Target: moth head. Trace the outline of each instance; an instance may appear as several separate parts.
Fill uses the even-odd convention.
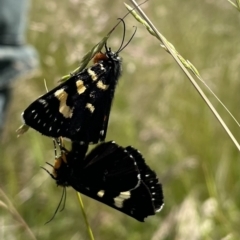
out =
[[[111,48],[104,47],[106,48],[106,54],[107,58],[117,62],[121,61],[121,57],[117,54],[119,54],[119,51],[115,52],[111,51]]]

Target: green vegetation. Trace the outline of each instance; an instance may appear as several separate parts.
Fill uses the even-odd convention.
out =
[[[137,26],[138,30],[133,40],[121,54],[123,58],[123,74],[117,89],[111,115],[107,140],[113,140],[124,146],[131,144],[142,152],[150,166],[155,169],[163,186],[165,198],[165,205],[162,211],[155,216],[148,218],[145,223],[140,223],[102,204],[83,196],[83,200],[87,216],[96,240],[120,239],[143,240],[181,240],[240,239],[239,221],[240,217],[240,160],[238,151],[208,108],[168,53],[159,47],[159,42],[152,36],[131,15],[126,18],[128,39],[134,31],[133,26]],[[40,166],[44,166],[46,161],[53,163],[54,159],[52,140],[31,130],[17,139],[15,131],[21,124],[20,114],[30,102],[46,91],[43,82],[45,78],[49,89],[55,86],[60,78],[76,68],[82,56],[103,38],[117,21],[116,17],[122,17],[126,12],[123,3],[109,0],[97,1],[85,1],[73,0],[69,1],[35,0],[32,5],[28,36],[30,42],[39,50],[42,67],[40,75],[24,81],[19,81],[14,84],[14,94],[4,135],[0,144],[0,187],[13,205],[12,207],[0,191],[0,239],[34,239],[30,234],[30,230],[38,240],[56,239],[63,240],[89,239],[87,231],[74,189],[69,188],[65,210],[57,214],[51,223],[44,225],[52,216],[60,199],[62,191]],[[155,25],[176,48],[181,55],[192,62],[203,78],[239,121],[240,117],[239,105],[240,101],[240,37],[239,12],[227,1],[196,1],[189,0],[171,1],[149,1],[142,7]],[[211,95],[205,91],[237,139],[240,139],[239,128]],[[112,34],[108,42],[112,49],[117,49],[122,39],[122,28],[118,27]]]

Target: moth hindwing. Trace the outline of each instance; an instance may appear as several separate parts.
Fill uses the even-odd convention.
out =
[[[118,80],[121,74],[121,59],[118,55],[118,52],[114,53],[106,47],[106,53],[97,53],[94,59],[95,64],[79,73],[72,76],[69,79],[31,103],[22,114],[24,124],[38,131],[44,135],[55,138],[62,136],[71,140],[87,143],[96,143],[105,140],[107,129],[110,111],[115,90]]]
[[[87,147],[75,142],[71,144],[73,149],[57,160],[54,167],[54,173],[52,176],[56,181],[57,184],[64,187],[71,186],[77,191],[87,196],[105,204],[134,218],[139,221],[143,222],[146,217],[160,211],[163,205],[163,197],[162,188],[154,172],[146,165],[145,161],[139,151],[131,147],[124,148],[118,145],[114,142],[108,142],[100,144],[84,157]]]

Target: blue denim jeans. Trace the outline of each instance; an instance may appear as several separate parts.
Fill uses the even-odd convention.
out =
[[[3,129],[6,112],[11,98],[11,84],[13,81],[25,76],[34,70],[38,67],[38,56],[36,51],[33,47],[26,44],[25,34],[27,21],[28,12],[28,8],[29,0],[0,0],[0,138],[1,136],[1,130]]]

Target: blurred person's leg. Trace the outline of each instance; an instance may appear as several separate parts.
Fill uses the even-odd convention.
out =
[[[11,92],[11,88],[10,86],[11,82],[20,78],[26,76],[36,70],[38,66],[38,56],[34,48],[26,44],[25,40],[25,36],[28,13],[28,0],[0,0],[0,134],[4,126],[3,126],[8,105],[10,101]]]

